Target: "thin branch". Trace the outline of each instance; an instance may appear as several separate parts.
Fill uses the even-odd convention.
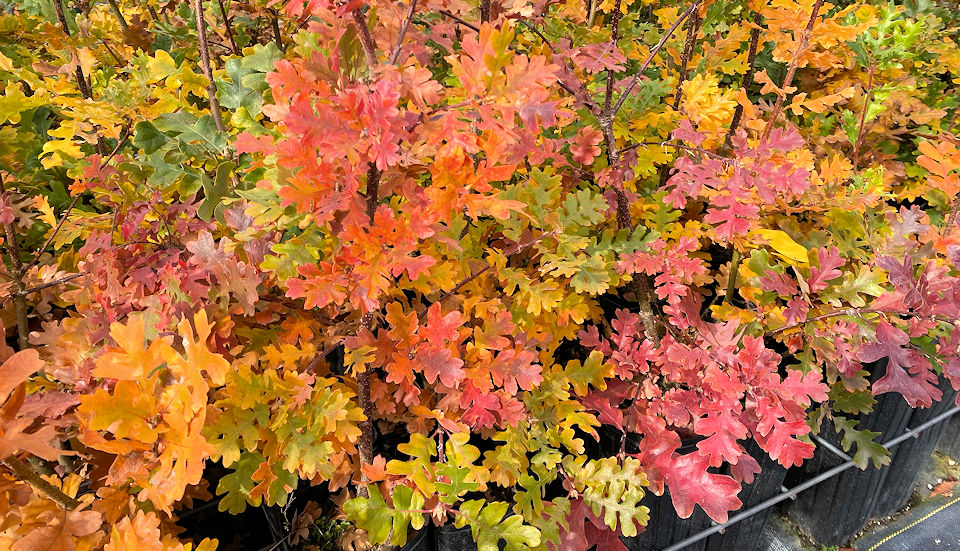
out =
[[[117,0],[107,0],[111,11],[114,15],[123,30],[126,31],[130,28],[129,27],[116,1]]]
[[[410,23],[413,18],[418,0],[410,0],[410,6],[406,17],[402,23],[400,28],[395,46],[389,58],[389,64],[396,64],[402,49],[403,40],[408,29]]]
[[[203,13],[202,0],[193,0],[193,7],[199,40],[199,47],[203,72],[209,82],[208,87],[209,105],[212,117],[219,132],[225,132],[224,124],[220,113],[220,109],[216,94],[217,89],[214,81],[210,64],[210,56]]]
[[[370,70],[373,70],[378,64],[376,53],[376,46],[370,34],[369,28],[367,27],[366,18],[359,9],[355,9],[351,13],[364,54]]]
[[[614,83],[614,73],[612,68],[608,68],[606,72],[606,78],[605,95],[603,112],[605,117],[612,119],[614,118],[611,112],[611,108]],[[615,0],[612,17],[611,28],[611,44],[616,51],[619,37],[619,25],[621,6],[621,0]]]
[[[229,40],[232,50],[235,55],[241,55],[241,51],[236,42],[231,23],[223,0],[217,0],[224,24],[228,40]]]
[[[18,292],[14,296],[20,295],[23,296],[68,282],[82,277],[87,274],[81,273],[76,273],[51,281],[40,284],[32,287],[26,288],[22,291]]]
[[[696,46],[696,38],[700,28],[700,19],[698,13],[694,12],[689,18],[688,25],[688,30],[683,53],[681,57],[681,64],[674,93],[674,101],[672,107],[675,112],[679,109],[681,98],[682,87],[686,80],[688,75],[688,66]]]
[[[809,40],[820,9],[824,0],[816,0],[809,19],[802,35],[800,43],[792,58],[783,82],[779,91],[777,99],[768,121],[764,128],[760,138],[760,142],[765,141],[783,108],[783,104],[786,98],[786,90],[791,84],[798,67],[799,58],[809,44]]]
[[[19,479],[29,484],[42,493],[68,510],[74,510],[82,504],[79,501],[67,495],[61,490],[57,488],[37,474],[31,467],[15,456],[12,455],[2,460],[2,461]]]
[[[41,256],[52,242],[65,223],[69,215],[80,199],[80,195],[76,195],[63,213],[59,222],[50,235],[38,250],[33,260],[24,267],[24,273],[26,273],[40,262]],[[100,166],[104,166],[109,163],[125,142],[129,135],[130,127],[131,126],[127,125],[123,135],[114,149],[107,158]]]
[[[285,52],[285,46],[283,45],[281,33],[279,25],[279,17],[274,10],[271,24],[274,35],[274,41],[278,48],[281,52]]]
[[[439,10],[438,13],[454,21],[463,26],[467,27],[475,32],[479,32],[480,28],[468,22],[446,10]]]
[[[23,264],[20,255],[20,250],[13,222],[3,224],[3,228],[7,242],[7,250],[9,254],[13,271],[12,275],[18,291],[14,298],[15,311],[17,324],[18,344],[20,351],[29,348],[29,328],[27,306],[25,299],[22,293],[25,289]],[[0,178],[0,193],[7,194],[2,178]]]
[[[649,65],[657,54],[663,47],[679,26],[695,9],[697,9],[703,0],[695,0],[693,4],[682,14],[677,19],[651,51],[631,80],[613,108],[610,115],[614,117],[620,109],[634,87],[641,77],[643,72]]]
[[[858,130],[854,145],[853,156],[853,165],[855,171],[859,166],[859,153],[865,128],[866,118],[867,111],[872,97],[873,89],[873,82],[875,70],[875,65],[871,62],[869,68],[868,81],[864,100],[864,104],[860,114]]]
[[[755,13],[754,22],[754,26],[751,30],[750,43],[746,62],[747,66],[742,79],[741,87],[746,92],[752,84],[755,71],[755,61],[759,46],[759,40],[761,17],[759,11]],[[735,109],[731,124],[725,140],[725,144],[730,144],[734,135],[735,135],[741,121],[744,109],[742,105],[738,103]]]

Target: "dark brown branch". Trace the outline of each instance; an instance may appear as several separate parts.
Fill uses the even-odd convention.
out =
[[[768,121],[764,128],[760,138],[760,142],[764,142],[769,135],[782,109],[787,94],[786,91],[791,84],[798,67],[800,55],[804,52],[809,44],[809,40],[820,9],[824,0],[816,0],[807,24],[803,32],[800,43],[793,56],[787,72],[783,81],[775,104]]]
[[[403,40],[413,18],[418,0],[410,0],[409,10],[406,17],[402,23],[400,28],[395,46],[389,58],[389,64],[396,64],[402,49]]]
[[[688,30],[683,52],[681,56],[681,65],[678,74],[677,83],[675,87],[674,95],[673,110],[678,110],[680,105],[682,88],[688,76],[688,66],[696,46],[696,38],[700,28],[700,19],[698,13],[694,12],[689,18],[688,23]]]
[[[608,68],[606,72],[606,80],[604,106],[603,110],[604,116],[610,118],[612,123],[613,115],[611,112],[611,108],[614,84],[614,74],[613,69]],[[614,49],[618,49],[619,29],[619,25],[621,6],[621,0],[615,0],[612,17],[611,28],[611,43]]]
[[[202,5],[202,0],[193,0],[193,5],[199,41],[199,48],[203,73],[209,81],[208,87],[209,107],[217,129],[221,132],[225,132],[224,124],[221,116],[219,104],[216,95],[217,89],[213,77],[210,62],[210,57]]]
[[[232,52],[236,55],[241,55],[241,51],[236,42],[231,23],[223,0],[217,0],[224,24],[227,37],[230,43]]]
[[[742,79],[741,86],[746,92],[752,84],[755,71],[755,60],[759,47],[759,40],[761,17],[760,13],[756,12],[754,19],[754,26],[751,31],[750,41],[746,63],[747,65]],[[725,140],[725,144],[729,145],[735,135],[741,121],[744,109],[742,105],[738,103],[735,109],[731,124]]]
[[[376,53],[376,46],[369,31],[366,21],[366,17],[357,9],[351,13],[366,60],[371,71],[378,65]]]
[[[279,25],[279,18],[278,14],[274,11],[271,24],[274,36],[274,41],[278,48],[281,52],[285,52],[285,46],[283,45],[281,33]]]
[[[23,296],[68,282],[84,276],[86,274],[80,273],[75,273],[52,281],[46,282],[42,284],[27,288],[13,296],[19,295]]]
[[[479,32],[480,28],[468,22],[446,10],[439,10],[438,13],[454,21],[463,26],[467,27],[475,32]]]
[[[693,11],[697,9],[703,0],[695,0],[693,4],[682,14],[678,18],[668,30],[658,43],[652,49],[631,80],[613,108],[610,116],[615,116],[620,109],[634,87],[641,77],[643,73],[657,54],[663,47],[679,26]]]

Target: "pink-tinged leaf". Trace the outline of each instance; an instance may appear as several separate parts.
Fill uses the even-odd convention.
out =
[[[803,146],[805,142],[799,132],[793,127],[779,127],[773,129],[769,134],[768,138],[757,146],[757,154],[761,156],[767,156],[772,151],[788,152],[799,148]]]
[[[500,407],[500,401],[496,395],[484,393],[472,384],[468,382],[465,390],[461,396],[461,407],[465,408],[462,418],[462,421],[474,428],[488,428],[492,427],[496,424],[497,420],[495,413]]]
[[[419,349],[417,359],[423,370],[424,375],[429,383],[434,383],[439,379],[446,387],[455,388],[466,377],[463,368],[464,363],[462,359],[454,357],[450,349],[433,344],[427,344]]]
[[[597,73],[608,70],[616,72],[622,72],[625,68],[626,57],[619,50],[613,42],[606,42],[604,43],[597,43],[587,44],[577,49],[573,57],[574,65],[590,73]]]
[[[846,263],[840,256],[839,250],[835,247],[824,247],[817,250],[817,255],[819,263],[819,267],[811,267],[811,276],[807,282],[811,292],[817,292],[828,287],[828,281],[835,279],[842,276],[842,272],[838,269]]]
[[[798,289],[795,280],[788,275],[776,272],[772,270],[767,270],[764,275],[759,281],[761,288],[765,291],[772,291],[783,297],[792,297],[797,293]]]
[[[580,130],[570,148],[572,154],[573,160],[582,164],[587,165],[592,164],[595,158],[600,155],[601,151],[599,145],[602,141],[603,137],[599,130],[589,127],[585,127]]]
[[[556,551],[585,551],[596,546],[597,550],[624,551],[628,549],[619,538],[620,530],[612,531],[604,524],[603,520],[595,516],[589,506],[584,503],[582,499],[576,499],[570,503],[570,512],[567,517],[568,530],[562,531],[558,547],[552,542],[547,542],[547,548]]]
[[[791,325],[801,323],[806,321],[809,310],[809,304],[802,297],[794,297],[787,302],[787,307],[784,311],[784,316],[787,324]]]
[[[730,476],[708,473],[709,459],[698,452],[688,454],[675,457],[666,477],[666,481],[677,514],[682,518],[688,518],[692,515],[695,505],[700,505],[706,514],[719,524],[727,521],[729,512],[740,508],[743,502],[737,497],[742,486]]]
[[[804,374],[799,370],[791,369],[781,383],[775,386],[776,393],[784,400],[794,401],[804,406],[810,405],[811,401],[822,402],[828,399],[827,392],[829,388],[822,380],[822,375],[814,370]]]
[[[672,134],[672,139],[677,140],[686,141],[695,146],[701,145],[706,139],[706,134],[697,132],[689,119],[682,119]]]
[[[873,384],[873,395],[889,392],[900,392],[912,408],[922,404],[925,408],[942,397],[942,392],[937,386],[937,375],[932,371],[930,362],[919,351],[906,347],[909,343],[909,335],[884,321],[878,327],[876,333],[877,342],[862,344],[860,351],[860,361],[865,362],[873,362],[887,357],[886,374]]]
[[[803,420],[788,422],[784,422],[778,419],[767,419],[772,428],[765,436],[761,434],[755,434],[756,441],[771,457],[785,467],[800,466],[804,460],[813,457],[814,448],[812,444],[798,440],[793,437],[808,434],[810,429]]]
[[[519,348],[508,349],[498,354],[490,369],[492,379],[494,384],[503,387],[509,394],[516,394],[518,389],[531,390],[537,386],[542,380],[540,365],[535,363],[536,353]]]
[[[722,465],[723,461],[734,462],[744,453],[744,449],[736,441],[745,438],[749,435],[747,428],[726,409],[722,409],[706,417],[698,418],[695,423],[695,433],[709,437],[699,442],[697,446],[701,453],[709,458],[711,466],[718,467]]]
[[[736,463],[731,464],[730,468],[731,474],[735,480],[744,484],[749,484],[753,482],[755,475],[761,473],[761,468],[756,459],[746,452],[740,456]]]

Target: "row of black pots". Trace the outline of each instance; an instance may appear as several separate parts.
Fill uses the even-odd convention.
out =
[[[626,547],[631,551],[661,550],[711,526],[712,520],[697,506],[690,518],[682,519],[677,515],[667,490],[662,497],[648,493],[641,502],[650,509],[650,518],[645,530],[636,536],[622,539]],[[685,548],[690,551],[750,551],[757,548],[765,524],[769,515],[769,510],[765,510],[729,527],[722,533],[713,534],[702,540]],[[746,451],[758,461],[762,470],[750,484],[744,484],[738,496],[745,508],[752,507],[779,493],[787,470],[773,460],[751,440],[745,445]],[[693,451],[693,445],[688,449],[680,449],[681,454]]]
[[[946,427],[946,423],[941,423],[898,445],[891,450],[891,460],[888,465],[878,469],[871,466],[864,470],[851,468],[799,494],[796,500],[786,506],[786,511],[792,520],[820,545],[835,546],[843,544],[863,528],[871,519],[884,517],[897,511],[908,501],[920,475]],[[948,381],[942,378],[939,385],[944,397],[931,408],[912,409],[899,394],[891,393],[880,395],[871,413],[861,415],[857,428],[881,433],[879,441],[884,442],[901,435],[951,408],[956,394]],[[808,480],[846,461],[823,446],[818,446],[814,456],[788,478],[788,486]],[[839,448],[841,436],[829,422],[825,422],[819,436]]]
[[[799,494],[795,500],[786,502],[785,511],[798,526],[820,545],[840,546],[862,529],[870,519],[884,517],[897,511],[908,501],[920,475],[938,442],[945,452],[960,456],[960,418],[956,418],[948,431],[948,423],[941,423],[891,449],[891,463],[879,469],[871,466],[864,470],[851,468]],[[790,488],[816,476],[846,461],[823,446],[818,446],[813,458],[789,472],[774,461],[753,442],[749,441],[746,449],[760,464],[762,470],[751,484],[744,484],[739,496],[745,510],[778,494],[785,483]],[[857,429],[881,433],[878,442],[888,441],[952,408],[957,393],[944,377],[938,385],[944,397],[930,408],[912,409],[899,394],[889,393],[878,396],[872,412],[860,415]],[[668,492],[661,497],[648,493],[641,502],[651,510],[646,530],[635,537],[622,539],[629,551],[659,551],[711,526],[712,522],[698,506],[690,518],[678,518]],[[684,551],[756,551],[762,541],[761,534],[772,510],[767,509],[687,547]],[[459,530],[449,526],[420,530],[402,551],[471,551],[477,549],[468,527]],[[819,436],[837,448],[841,448],[841,437],[829,421],[824,421]],[[874,381],[883,375],[885,365],[881,362],[872,371]],[[619,449],[619,438],[600,445]],[[696,443],[687,443],[682,453],[692,451]]]

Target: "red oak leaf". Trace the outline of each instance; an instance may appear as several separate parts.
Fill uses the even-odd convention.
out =
[[[887,357],[886,374],[873,384],[873,395],[889,392],[900,392],[912,408],[920,404],[928,406],[942,397],[942,391],[937,388],[937,375],[932,371],[930,362],[919,351],[904,347],[910,343],[909,335],[884,321],[880,323],[876,331],[877,342],[862,345],[860,351],[860,362],[873,362]]]
[[[417,358],[422,367],[425,377],[429,383],[435,383],[439,379],[446,387],[456,388],[465,376],[463,368],[464,363],[462,359],[454,357],[449,349],[433,344],[427,344],[420,347]]]
[[[666,475],[666,481],[677,514],[682,518],[689,518],[693,512],[695,505],[699,505],[710,518],[719,523],[728,521],[728,513],[741,507],[743,502],[737,497],[742,486],[730,476],[708,473],[709,459],[697,452],[687,454],[675,457],[670,468]]]

